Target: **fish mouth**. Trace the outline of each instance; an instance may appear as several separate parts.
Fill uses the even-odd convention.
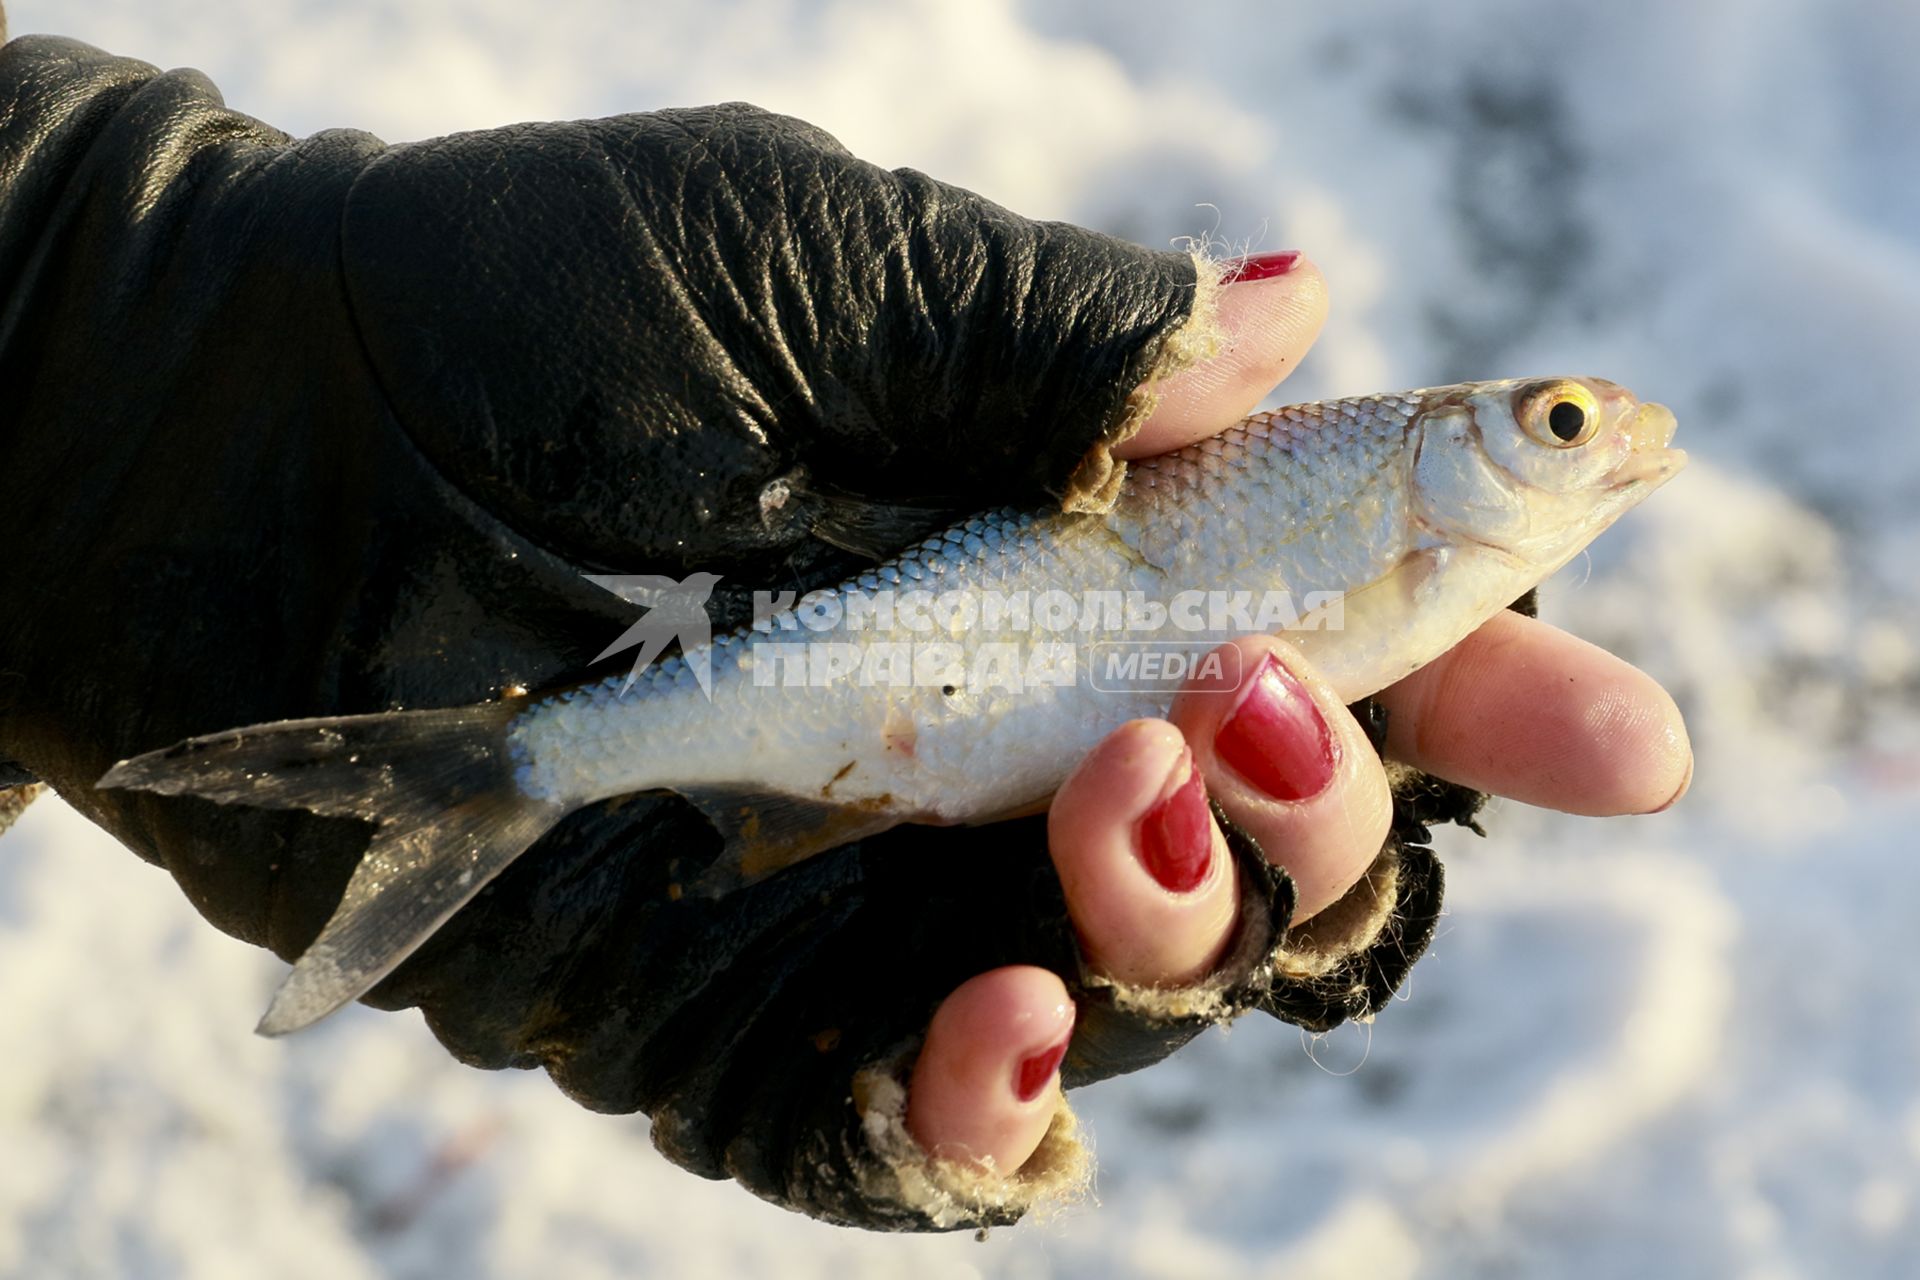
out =
[[[1685,451],[1668,446],[1677,429],[1677,422],[1672,412],[1662,405],[1650,402],[1639,405],[1623,431],[1629,447],[1628,457],[1609,475],[1609,487],[1617,489],[1636,484],[1658,485],[1670,478],[1684,466],[1687,460]]]

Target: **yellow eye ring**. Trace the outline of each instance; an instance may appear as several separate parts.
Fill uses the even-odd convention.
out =
[[[1539,443],[1557,449],[1573,448],[1588,443],[1599,430],[1600,414],[1597,399],[1583,384],[1568,379],[1557,379],[1523,388],[1515,399],[1515,415],[1522,428]]]

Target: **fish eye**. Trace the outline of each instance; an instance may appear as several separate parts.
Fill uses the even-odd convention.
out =
[[[1585,444],[1596,434],[1600,421],[1599,407],[1593,394],[1581,383],[1562,379],[1524,387],[1516,400],[1515,415],[1523,429],[1537,441],[1554,448],[1570,448]]]
[[[1571,400],[1562,400],[1554,403],[1548,414],[1548,425],[1552,434],[1562,441],[1572,441],[1581,434],[1587,421],[1585,411]]]

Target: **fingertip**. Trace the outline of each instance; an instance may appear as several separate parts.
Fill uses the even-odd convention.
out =
[[[1594,715],[1595,738],[1619,765],[1610,797],[1602,796],[1606,811],[1647,815],[1664,812],[1678,803],[1690,788],[1694,763],[1690,740],[1680,709],[1666,689],[1644,672],[1596,647],[1612,663],[1619,663],[1619,684],[1597,703]]]
[[[982,974],[959,986],[941,1005],[931,1021],[910,1081],[906,1122],[908,1130],[926,1151],[939,1158],[1002,1174],[1015,1172],[1038,1146],[1059,1103],[1058,1071],[1072,1034],[1076,1011],[1062,981],[1050,971],[1033,966],[1009,966]]]
[[[1126,723],[1114,730],[1082,758],[1056,794],[1049,819],[1056,822],[1065,813],[1105,809],[1114,799],[1127,797],[1138,786],[1162,775],[1186,749],[1185,739],[1174,725],[1163,719],[1141,718]]]
[[[1692,780],[1692,750],[1683,718],[1671,695],[1651,676],[1605,650],[1546,623],[1509,613],[1496,616],[1441,658],[1379,695],[1389,711],[1388,751],[1397,759],[1465,785],[1543,807],[1586,816],[1657,813],[1676,804]]]
[[[1673,791],[1666,800],[1654,808],[1646,811],[1646,815],[1663,813],[1671,809],[1681,801],[1690,789],[1694,771],[1694,760],[1689,744],[1684,754],[1684,768],[1681,776]]]
[[[1693,760],[1690,742],[1680,711],[1667,691],[1645,673],[1598,648],[1605,661],[1596,659],[1589,679],[1590,694],[1578,727],[1563,737],[1564,763],[1559,773],[1562,783],[1533,802],[1588,816],[1661,813],[1678,803],[1692,782]],[[1546,709],[1546,725],[1552,722],[1551,706]]]
[[[1237,902],[1237,880],[1186,739],[1164,720],[1135,720],[1113,732],[1091,752],[1058,793],[1049,812],[1049,844],[1073,920],[1089,962],[1102,973],[1129,986],[1183,986],[1210,972],[1229,938]]]
[[[1305,920],[1343,897],[1376,860],[1391,822],[1392,803],[1383,768],[1361,727],[1298,649],[1272,636],[1248,636],[1222,646],[1238,651],[1234,660],[1215,664],[1220,676],[1193,681],[1177,698],[1170,714],[1190,742],[1211,791],[1228,815],[1260,844],[1270,860],[1286,869],[1297,886],[1296,919]]]
[[[1289,375],[1312,346],[1324,322],[1328,303],[1326,282],[1316,266],[1303,255],[1294,255],[1293,263],[1280,273],[1244,278],[1220,287],[1215,317],[1224,341],[1218,354],[1165,380],[1157,389],[1161,400],[1137,434],[1114,450],[1117,457],[1132,459],[1169,451],[1218,432],[1245,417],[1275,385]]]

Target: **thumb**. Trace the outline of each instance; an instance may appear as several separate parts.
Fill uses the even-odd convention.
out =
[[[1116,457],[1131,459],[1166,452],[1218,432],[1247,415],[1274,385],[1290,374],[1314,342],[1324,322],[1327,306],[1326,282],[1312,262],[1300,253],[1288,251],[1222,263],[1224,278],[1215,316],[1223,341],[1215,357],[1189,367],[1148,389],[1159,393],[1160,401],[1137,433],[1113,450]]]

